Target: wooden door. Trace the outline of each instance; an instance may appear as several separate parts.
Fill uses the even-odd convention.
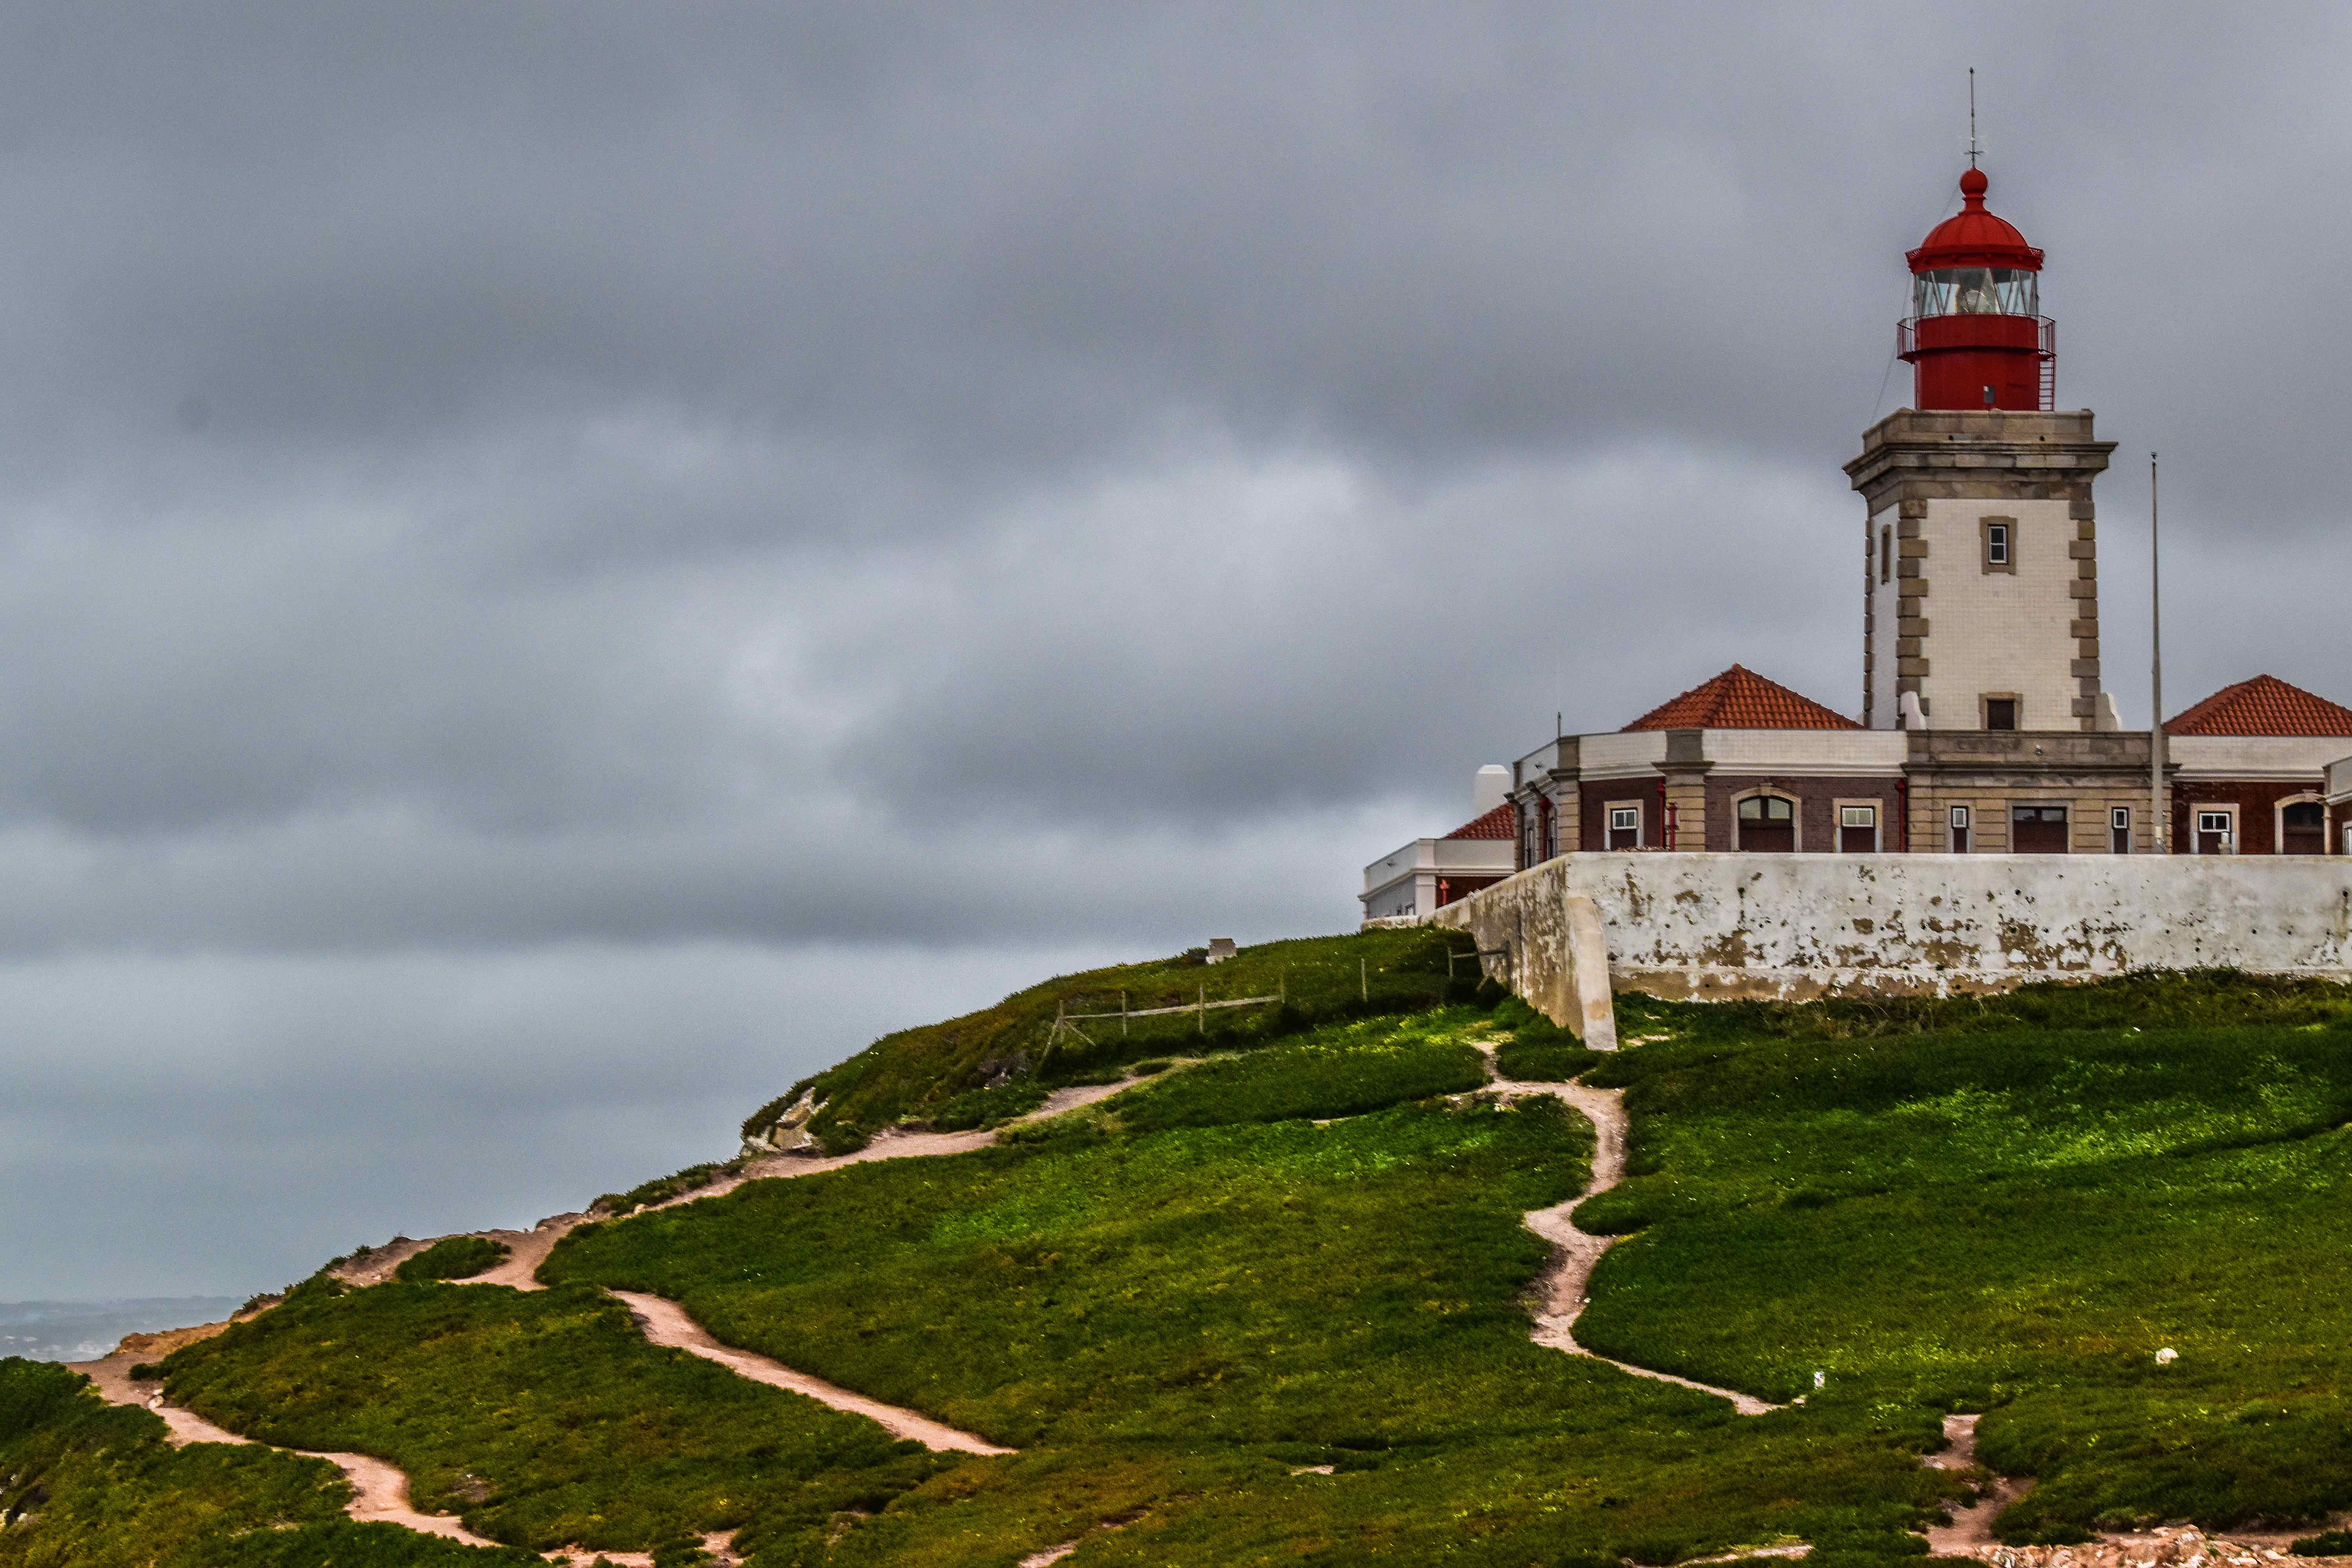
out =
[[[2012,853],[2063,854],[2068,852],[2068,808],[2063,805],[2019,805],[2011,807]]]
[[[2234,847],[2233,815],[2227,811],[2201,811],[2197,814],[2197,829],[2195,838],[2195,852],[2201,855],[2216,855],[2231,853]]]
[[[1748,852],[1792,852],[1795,847],[1792,802],[1780,797],[1766,796],[1741,800],[1738,807],[1738,849]]]
[[[1844,806],[1840,810],[1840,851],[1845,853],[1873,853],[1878,849],[1877,808],[1871,806]]]

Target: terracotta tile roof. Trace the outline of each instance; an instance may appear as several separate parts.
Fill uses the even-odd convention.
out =
[[[2233,736],[2352,736],[2352,710],[2265,674],[2231,685],[2168,721],[2164,727],[2168,734]]]
[[[1517,814],[1514,806],[1507,803],[1494,808],[1443,837],[1448,839],[1485,839],[1513,840],[1517,832]]]
[[[1863,726],[1788,688],[1735,664],[1729,669],[1654,710],[1624,727],[1626,731],[1699,728],[1781,730],[1857,730]]]

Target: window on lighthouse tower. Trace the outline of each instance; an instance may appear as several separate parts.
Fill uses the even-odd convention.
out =
[[[2020,268],[1972,267],[1937,269],[1914,276],[1914,316],[1928,317],[1965,314],[2039,315],[2038,273]]]

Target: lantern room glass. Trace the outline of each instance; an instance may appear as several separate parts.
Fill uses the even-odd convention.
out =
[[[2039,316],[2038,273],[2021,268],[1971,267],[1937,269],[1914,276],[1913,315],[1923,318],[1960,314]]]

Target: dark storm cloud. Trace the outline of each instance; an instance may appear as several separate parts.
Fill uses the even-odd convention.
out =
[[[1610,728],[1738,658],[1843,708],[1857,689],[1856,503],[1836,467],[1907,388],[1889,357],[1907,248],[1954,201],[1969,64],[1979,67],[1995,205],[2050,252],[2062,402],[2095,405],[2125,459],[2102,489],[2107,667],[2126,712],[2144,711],[2140,457],[2167,451],[2174,681],[2189,698],[2258,669],[2352,694],[2339,585],[2352,563],[2335,364],[2346,338],[2347,26],[2336,11],[1472,6],[282,6],[16,7],[0,32],[0,1016],[16,1016],[0,1165],[47,1205],[22,1294],[265,1286],[370,1229],[511,1219],[714,1151],[743,1103],[878,1028],[1101,955],[1343,926],[1364,860],[1466,814],[1468,773],[1570,728]],[[137,1161],[98,1156],[121,1084],[148,1085]],[[394,1170],[364,1201],[322,1172]],[[488,989],[507,1000],[470,1014],[434,999]]]

